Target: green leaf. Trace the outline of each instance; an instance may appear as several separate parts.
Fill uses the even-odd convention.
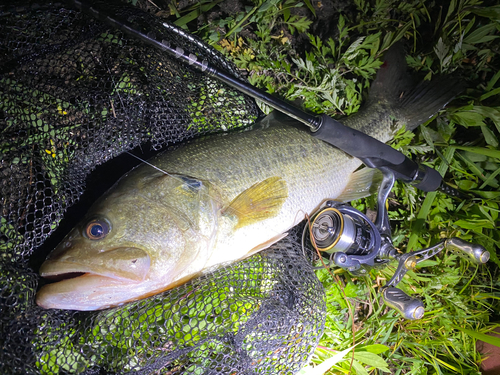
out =
[[[492,90],[498,80],[499,78],[500,80],[500,71],[498,71],[489,81],[486,87],[486,91],[488,92]]]
[[[491,146],[496,147],[499,145],[498,140],[495,135],[489,128],[485,126],[481,126],[481,129],[484,137],[487,144]]]
[[[310,10],[314,17],[316,17],[316,13],[314,8],[311,3],[310,0],[304,0],[304,2],[309,10]]]
[[[382,344],[372,344],[374,345],[369,345],[362,347],[362,350],[366,350],[368,352],[376,354],[379,354],[387,351],[391,349],[387,346]]]
[[[258,10],[258,12],[264,12],[272,6],[274,5],[274,1],[270,0],[267,0],[266,2],[262,4]]]
[[[482,147],[477,147],[457,146],[452,146],[455,148],[461,150],[479,154],[498,159],[500,159],[500,150],[496,150]]]
[[[498,87],[482,95],[479,99],[481,101],[485,100],[490,97],[496,95],[500,93],[500,87]]]
[[[345,285],[344,292],[347,297],[351,297],[352,298],[357,296],[357,292],[358,288],[354,283],[350,282]]]
[[[495,225],[491,224],[488,220],[459,220],[454,223],[464,229],[473,230],[475,231],[482,228],[494,229]]]
[[[495,21],[500,22],[500,5],[497,5],[485,8],[481,8],[477,7],[476,8],[472,8],[471,12],[482,17],[488,18]]]
[[[456,112],[450,115],[450,118],[454,121],[466,127],[482,126],[486,124],[482,121],[484,120],[484,116],[478,113],[470,111],[462,111],[460,112]]]
[[[217,0],[208,4],[204,4],[196,8],[182,17],[173,22],[175,23],[174,24],[180,27],[185,27],[188,23],[192,21],[198,17],[203,13],[206,12],[216,5],[222,1],[223,0]]]
[[[496,176],[500,174],[500,168],[497,169],[497,170],[490,174],[481,186],[480,189],[484,189],[485,187],[489,185],[494,187],[496,183]]]
[[[484,43],[494,39],[499,37],[498,36],[490,35],[489,34],[496,31],[496,25],[493,23],[489,23],[477,29],[470,34],[464,38],[464,44],[475,44]]]
[[[444,139],[440,133],[426,126],[421,126],[420,129],[422,135],[427,143],[432,147],[434,147],[434,142],[442,143],[446,143]],[[414,134],[413,132],[410,133]]]
[[[291,13],[290,8],[286,7],[288,8],[284,8],[282,12],[283,14],[284,21],[287,22],[289,20]]]
[[[495,199],[500,198],[500,192],[498,191],[491,191],[475,190],[471,190],[473,193],[485,199]]]
[[[494,123],[498,131],[500,132],[500,111],[497,109],[492,107],[480,106],[474,106],[472,110],[472,111],[482,115],[482,116],[490,118]]]
[[[472,189],[477,188],[478,184],[475,182],[471,180],[458,180],[460,181],[456,181],[456,183],[459,189],[465,190],[467,191]]]
[[[369,375],[369,374],[363,366],[356,360],[354,360],[352,364],[353,364],[353,368],[355,369],[357,375]]]
[[[354,354],[354,358],[356,359],[360,362],[378,369],[384,369],[384,370],[388,369],[388,365],[386,361],[381,357],[378,355],[374,353],[361,351],[355,351]]]

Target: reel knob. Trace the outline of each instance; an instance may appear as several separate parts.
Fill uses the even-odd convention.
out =
[[[473,244],[456,237],[446,240],[445,246],[452,251],[458,255],[467,259],[475,264],[484,264],[488,261],[490,257],[490,253],[482,246],[477,244]]]
[[[393,287],[386,287],[382,292],[382,297],[386,305],[396,310],[405,318],[411,320],[417,320],[422,318],[424,314],[424,308],[423,303],[419,299],[410,297],[400,289]]]

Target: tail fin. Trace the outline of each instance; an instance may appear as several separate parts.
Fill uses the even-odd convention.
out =
[[[413,85],[410,76],[407,72],[404,49],[401,43],[396,43],[384,54],[384,63],[379,70],[369,92],[368,104],[385,103],[398,114],[398,120],[405,122],[407,130],[413,130],[419,125],[425,122],[448,103],[466,87],[458,79],[449,77],[438,78],[431,81],[422,82],[416,86]]]
[[[371,85],[368,98],[368,103],[384,101],[384,102],[395,103],[399,101],[401,97],[401,95],[410,90],[413,85],[412,79],[407,72],[407,68],[404,49],[402,43],[397,43],[384,53],[384,62],[377,73],[376,78]]]
[[[457,95],[466,88],[458,79],[453,80],[449,77],[444,77],[430,81],[426,81],[419,84],[406,95],[401,98],[400,105],[401,111],[406,120],[406,129],[412,130],[432,117],[437,112],[445,106]]]

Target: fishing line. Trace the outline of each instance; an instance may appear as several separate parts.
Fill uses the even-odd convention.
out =
[[[188,181],[184,180],[177,176],[173,175],[162,169],[156,166],[144,159],[140,157],[135,155],[128,151],[124,152],[130,155],[149,166],[168,176],[176,179],[186,184],[191,188],[197,190],[198,186],[193,184],[191,185]],[[122,105],[125,116],[129,121],[129,123],[133,123],[132,122],[128,113],[127,107],[124,103],[119,91],[117,91],[117,95]],[[205,195],[219,203],[221,207],[225,206],[224,202],[218,200],[214,197],[207,194]],[[115,87],[118,87],[117,82],[116,84],[112,74],[108,66],[106,65],[109,74]],[[234,208],[234,212],[241,214],[243,213]],[[200,194],[206,194],[200,191]]]
[[[359,159],[370,168],[378,168],[385,167],[391,169],[398,179],[411,184],[425,192],[436,191],[442,183],[442,177],[437,171],[427,166],[418,164],[390,146],[356,129],[350,128],[325,114],[319,115],[307,113],[289,103],[253,86],[235,76],[230,72],[212,65],[205,59],[179,46],[172,45],[170,41],[162,38],[162,34],[157,37],[154,32],[144,30],[125,19],[96,8],[80,0],[73,0],[72,4],[78,9],[116,29],[141,41],[146,44],[166,53],[209,77],[213,77],[238,91],[264,103],[309,127],[312,136],[326,142]],[[172,29],[171,25],[164,23],[163,27],[168,30]]]
[[[351,327],[353,339],[352,346],[353,344],[353,350],[351,359],[350,364],[349,373],[353,372],[352,371],[353,364],[355,352],[356,342],[354,315],[355,312],[353,307],[345,292],[344,285],[338,275],[334,275],[324,262],[323,258],[313,235],[311,235],[310,240],[313,247],[316,251],[322,264],[324,269],[329,273],[332,278],[336,280],[340,290],[346,303],[348,307],[348,314],[352,322]],[[306,226],[312,234],[312,224],[309,216],[306,212],[306,218],[307,222]]]
[[[135,155],[128,151],[124,151],[128,154],[151,167],[163,173],[168,176],[176,179],[186,184],[191,188],[197,190],[198,186],[193,184],[191,185],[188,181],[184,180],[177,176],[173,175],[162,169],[145,160],[140,157]],[[125,114],[125,116],[129,121],[129,123],[133,123],[132,122],[128,113],[127,107],[124,103],[119,91],[116,91],[117,95],[122,105],[122,108]],[[105,66],[107,70],[115,87],[118,87],[118,84],[116,83],[108,65]],[[214,197],[207,194],[205,195],[219,203],[221,207],[225,206],[224,202],[218,200]],[[242,212],[236,209],[232,209],[239,214],[243,214]],[[204,193],[200,191],[200,194],[206,194]]]
[[[199,186],[189,183],[188,181],[184,180],[177,176],[173,175],[138,156],[135,155],[128,151],[124,151],[130,155],[149,166],[163,173],[168,176],[176,179],[186,184],[191,188],[197,190]],[[121,103],[126,117],[129,121],[129,123],[133,123],[132,122],[128,113],[127,108],[124,103],[119,91],[117,91],[117,95]],[[225,203],[210,195],[200,191],[199,193],[203,195],[204,194],[211,199],[217,202],[221,207],[225,207]],[[110,76],[115,87],[118,87],[110,70],[106,64],[106,68]],[[237,212],[241,216],[246,216],[242,212],[234,208],[233,207],[233,211]],[[273,233],[280,234],[280,232],[276,231],[272,228],[271,229]]]
[[[190,187],[197,190],[198,186],[196,185],[191,185],[186,181],[175,175],[173,175],[140,157],[135,155],[128,151],[124,152],[128,154],[139,160],[149,166],[159,171],[168,176],[178,180],[186,184]],[[200,193],[200,194],[204,194],[210,198],[213,199],[223,207],[225,205],[224,202],[218,200],[214,197],[208,194],[201,192]],[[235,209],[233,210],[237,212],[240,213],[243,213]]]
[[[138,156],[135,155],[128,151],[126,151],[124,152],[130,155],[144,163],[161,172],[171,177],[178,179],[182,181],[182,179],[174,175],[170,174],[164,170],[143,159]],[[196,187],[193,185],[189,185],[189,183],[185,182],[191,187]]]
[[[128,151],[124,151],[128,154],[132,156],[140,161],[170,177],[172,177],[182,182],[195,190],[199,189],[197,185],[191,184],[187,181],[175,175],[173,175],[162,169],[145,160],[140,157],[135,155]],[[122,98],[121,94],[118,89],[116,93],[120,101],[125,116],[129,121],[129,123],[134,123],[132,122],[128,112],[128,108],[125,104]],[[226,206],[225,202],[223,202],[212,196],[206,193],[200,191],[199,194],[205,195],[216,202],[222,207]],[[116,82],[112,73],[109,66],[106,64],[105,66],[108,72],[112,82],[117,89],[119,83]],[[233,208],[233,211],[239,214],[240,217],[248,216],[235,208]],[[274,233],[278,235],[282,233],[274,229],[274,227],[268,226],[269,229]],[[117,22],[108,16],[107,19],[116,27]],[[179,51],[177,48],[176,53],[176,57],[179,57]],[[190,54],[190,58],[195,58],[196,62],[196,56]],[[162,43],[168,43],[169,46],[171,43],[162,40]]]

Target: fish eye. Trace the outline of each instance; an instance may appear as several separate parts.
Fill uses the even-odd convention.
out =
[[[92,240],[98,240],[103,238],[109,233],[110,227],[106,221],[98,219],[93,219],[95,220],[92,220],[87,224],[85,230],[86,237]]]

